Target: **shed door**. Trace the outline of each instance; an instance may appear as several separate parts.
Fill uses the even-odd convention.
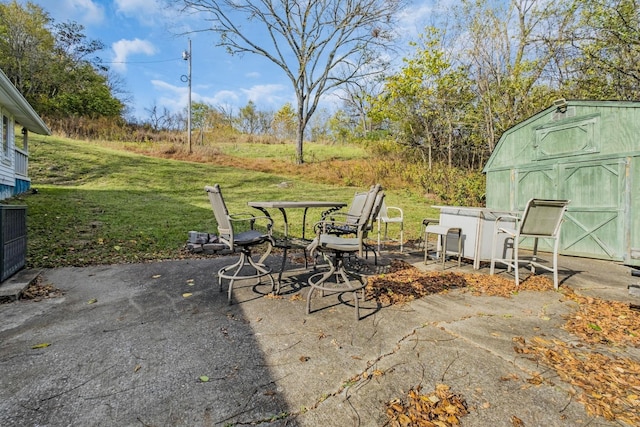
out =
[[[625,181],[626,162],[620,158],[605,161],[560,165],[559,172],[560,196],[571,200],[562,231],[562,254],[590,256],[605,259],[622,260],[624,256],[625,241],[624,226]]]
[[[624,228],[625,174],[626,163],[622,158],[610,160],[550,165],[534,170],[520,170],[517,174],[515,193],[517,210],[523,210],[528,200],[533,197],[542,198],[569,199],[570,202],[561,231],[560,254],[591,257],[603,259],[622,260],[624,256],[625,240]]]

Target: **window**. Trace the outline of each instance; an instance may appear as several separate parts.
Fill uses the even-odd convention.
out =
[[[2,143],[4,156],[7,157],[9,156],[9,118],[3,114],[2,119]]]

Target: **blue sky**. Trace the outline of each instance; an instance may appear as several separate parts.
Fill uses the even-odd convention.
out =
[[[179,36],[185,29],[202,27],[202,21],[196,17],[177,14],[164,8],[162,0],[30,0],[48,12],[56,22],[74,21],[84,26],[86,37],[104,42],[105,50],[98,53],[104,62],[122,77],[125,88],[132,96],[132,115],[143,120],[149,117],[148,110],[154,105],[174,112],[184,109],[188,102],[188,88],[180,77],[188,74],[188,62],[182,59],[182,52],[188,49],[188,38],[192,43],[192,100],[233,109],[234,114],[251,99],[261,109],[276,110],[287,102],[296,103],[291,85],[282,71],[263,57],[251,55],[231,56],[221,47],[216,46],[217,36],[210,32],[200,32]],[[424,2],[417,0],[418,6],[412,8],[403,14],[404,34],[415,33],[425,25],[429,9]],[[332,104],[330,96],[325,102]],[[27,0],[18,0],[24,4]]]

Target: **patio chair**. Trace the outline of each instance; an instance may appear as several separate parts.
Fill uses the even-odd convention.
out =
[[[529,200],[521,219],[511,215],[501,215],[496,218],[491,260],[490,275],[494,274],[496,262],[505,264],[509,273],[513,267],[515,276],[515,285],[519,286],[519,267],[521,262],[527,263],[532,274],[536,274],[534,269],[539,268],[553,273],[554,288],[558,290],[558,262],[557,264],[560,230],[561,226],[569,201],[565,200],[534,199]],[[552,266],[544,265],[538,258],[538,242],[540,238],[552,240]],[[520,250],[520,241],[525,238],[534,238],[533,253],[531,259],[521,259],[519,254]],[[501,255],[497,257],[498,236],[505,232],[507,236]],[[500,226],[499,222],[507,217],[515,220],[515,228],[511,228]],[[506,256],[511,248],[511,257]],[[509,248],[509,240],[513,241]]]
[[[260,279],[265,276],[269,277],[272,287],[272,293],[276,288],[270,267],[252,259],[252,248],[265,243],[274,244],[271,234],[273,221],[270,217],[264,216],[257,217],[249,213],[237,214],[233,215],[229,213],[223,198],[219,185],[215,184],[214,186],[206,186],[205,190],[208,194],[217,224],[219,242],[225,244],[231,252],[239,248],[240,256],[236,263],[221,268],[218,272],[218,280],[221,292],[223,279],[229,280],[228,293],[228,303],[232,304],[232,291],[235,280],[246,279]],[[254,229],[257,221],[266,223],[266,231]],[[244,224],[244,231],[239,230],[241,224]]]
[[[363,208],[363,214],[359,221],[360,227],[356,237],[347,237],[331,233],[326,226],[332,224],[321,221],[315,227],[317,234],[316,238],[309,248],[310,252],[317,251],[324,255],[327,260],[329,267],[328,271],[314,274],[308,280],[310,287],[307,297],[306,313],[311,314],[311,299],[315,290],[326,292],[335,292],[339,293],[352,292],[354,301],[356,319],[360,320],[358,291],[362,290],[362,296],[364,300],[364,288],[366,283],[361,275],[349,268],[345,261],[346,257],[358,254],[362,257],[363,247],[363,236],[366,237],[366,224],[371,224],[370,217],[376,208],[376,204],[380,205],[384,197],[380,185],[375,185],[367,192]]]
[[[374,255],[375,262],[377,265],[377,254],[373,246],[367,243],[369,232],[373,230],[374,224],[379,214],[381,207],[384,202],[385,195],[381,186],[378,184],[371,187],[368,192],[356,193],[350,207],[349,211],[346,215],[339,212],[333,212],[329,218],[324,218],[315,225],[322,227],[322,233],[343,236],[353,235],[359,242],[359,248],[358,255],[367,257],[370,250]],[[343,219],[337,219],[342,215]]]
[[[324,231],[337,235],[343,235],[356,234],[358,223],[362,215],[368,192],[356,192],[350,204],[347,212],[336,211],[330,212],[330,215],[325,215],[320,219],[324,224]]]
[[[401,254],[403,251],[403,211],[401,208],[393,206],[387,206],[385,202],[383,201],[380,207],[380,211],[377,217],[377,247],[379,252],[381,249],[381,242],[393,240],[388,238],[388,224],[399,224],[399,236],[398,240]],[[384,234],[382,234],[382,224],[384,224]]]

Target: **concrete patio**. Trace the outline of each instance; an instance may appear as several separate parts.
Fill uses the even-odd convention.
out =
[[[278,426],[383,426],[387,422],[386,403],[419,385],[427,392],[442,382],[465,398],[471,412],[461,420],[464,426],[511,426],[514,415],[527,426],[616,426],[620,424],[587,415],[584,406],[570,398],[569,387],[550,371],[513,351],[513,337],[545,336],[573,340],[561,326],[572,305],[556,292],[521,292],[511,298],[475,296],[461,291],[432,295],[403,306],[381,306],[370,300],[361,305],[361,321],[353,321],[353,306],[333,296],[315,301],[313,314],[305,315],[306,287],[284,286],[281,298],[265,297],[270,286],[238,282],[234,291],[236,304],[228,306],[225,293],[218,292],[215,273],[228,257],[80,268],[61,268],[42,271],[44,281],[66,291],[63,297],[36,302],[22,301],[0,305],[0,425],[5,426],[108,426],[222,426],[245,425]],[[638,279],[630,277],[629,268],[613,262],[561,257],[561,286],[569,286],[582,294],[636,303],[626,287]],[[440,269],[440,265],[422,266],[422,254],[417,250],[404,254],[386,253],[384,257],[404,260],[422,268]],[[550,380],[534,387],[525,381],[537,372]],[[304,271],[288,271],[287,280],[304,282]],[[619,349],[619,355],[640,360],[637,349]]]

